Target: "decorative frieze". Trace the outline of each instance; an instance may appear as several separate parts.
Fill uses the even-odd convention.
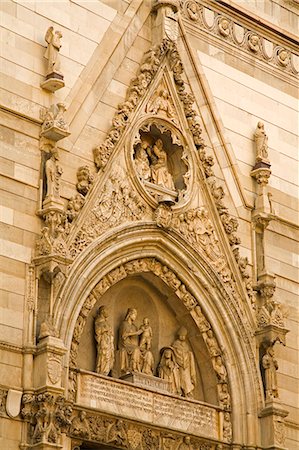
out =
[[[211,440],[197,437],[193,435],[190,436],[173,430],[165,430],[151,425],[143,424],[122,418],[116,418],[100,412],[95,413],[79,410],[75,410],[75,415],[71,424],[70,434],[75,440],[80,439],[85,440],[99,444],[99,443],[113,446],[120,449],[137,450],[215,450],[215,443]]]
[[[298,71],[295,67],[294,62],[296,55],[291,48],[284,47],[277,41],[272,40],[269,36],[264,36],[262,31],[256,31],[250,28],[227,13],[220,12],[217,7],[210,4],[207,7],[205,2],[198,0],[181,0],[180,3],[183,16],[185,20],[185,24],[190,27],[190,31],[196,32],[197,29],[213,37],[222,41],[224,45],[228,45],[245,53],[249,56],[253,56],[259,60],[279,70],[294,76],[298,75]]]

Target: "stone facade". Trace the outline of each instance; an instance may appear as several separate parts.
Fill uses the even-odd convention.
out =
[[[298,404],[298,136],[297,114],[298,104],[298,2],[294,0],[246,1],[242,2],[194,0],[113,0],[49,2],[8,0],[1,3],[2,31],[1,173],[0,219],[1,223],[0,408],[0,447],[6,450],[29,449],[45,450],[56,449],[204,450],[222,448],[296,449],[299,441]]]

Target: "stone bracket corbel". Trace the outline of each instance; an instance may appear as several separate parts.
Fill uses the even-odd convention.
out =
[[[72,259],[58,254],[50,254],[48,255],[35,257],[32,261],[36,268],[36,275],[39,280],[43,276],[50,284],[53,280],[58,272],[62,272],[66,277],[68,270],[69,266],[72,262]]]
[[[262,447],[273,450],[286,450],[285,441],[286,434],[285,425],[285,419],[289,413],[288,411],[284,410],[278,400],[266,401],[266,406],[260,411],[259,416],[261,422],[262,436],[261,434]]]
[[[256,340],[259,347],[262,345],[268,346],[273,345],[277,342],[283,344],[285,347],[286,341],[286,335],[289,331],[288,329],[280,327],[276,325],[270,324],[269,324],[260,329],[259,327],[259,329],[255,331]]]

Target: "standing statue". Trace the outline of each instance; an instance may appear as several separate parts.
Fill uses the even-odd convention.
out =
[[[181,327],[178,332],[178,339],[176,339],[172,345],[175,357],[176,363],[178,364],[180,377],[180,385],[183,396],[187,397],[191,397],[196,384],[196,375],[194,355],[186,341],[187,334],[187,330],[183,327]]]
[[[62,37],[62,33],[59,31],[54,31],[53,25],[48,28],[45,36],[45,40],[48,45],[44,56],[48,61],[48,65],[47,69],[46,76],[50,76],[53,72],[62,76],[62,74],[60,71],[60,63],[59,52],[61,47],[61,43],[60,41]]]
[[[175,192],[175,188],[172,176],[168,170],[167,161],[167,154],[163,147],[163,143],[161,139],[158,139],[155,143],[152,151],[150,154],[151,159],[154,160],[151,166],[152,176],[152,181],[156,184],[171,190]]]
[[[143,141],[142,141],[139,149],[137,149],[135,157],[135,164],[138,175],[144,180],[147,181],[150,179],[151,175],[151,171],[147,152],[148,144],[147,142]]]
[[[169,347],[164,347],[161,351],[161,359],[158,368],[158,375],[160,378],[170,382],[171,393],[178,395],[181,395],[180,378],[180,373],[178,364],[176,362],[175,356],[173,348]]]
[[[94,326],[95,326],[95,338],[97,342],[97,348],[96,371],[98,373],[107,376],[111,370],[113,366],[114,362],[114,339],[112,330],[111,326],[107,322],[108,314],[106,306],[101,306],[98,311]]]
[[[142,330],[140,341],[140,348],[143,349],[150,350],[151,346],[152,336],[152,329],[149,323],[149,319],[148,318],[144,318],[143,320],[143,324],[141,325],[140,330]]]
[[[278,398],[277,375],[278,363],[274,356],[274,350],[272,346],[269,346],[265,354],[262,359],[262,366],[264,370],[265,376],[265,383],[266,399]]]
[[[261,122],[258,122],[257,127],[255,131],[254,136],[256,147],[256,161],[268,161],[268,138],[265,132],[263,122],[259,121]]]
[[[59,157],[57,148],[53,148],[51,153],[51,157],[46,161],[45,166],[45,170],[47,185],[46,199],[49,198],[51,199],[60,198],[60,179],[62,172],[62,168],[58,164]]]

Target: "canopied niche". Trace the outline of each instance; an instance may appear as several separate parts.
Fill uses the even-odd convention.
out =
[[[135,137],[133,144],[133,164],[134,170],[141,184],[154,199],[159,202],[167,202],[174,204],[180,201],[185,195],[189,185],[190,171],[188,158],[185,144],[182,137],[173,125],[161,120],[156,119],[145,123],[139,129]]]

